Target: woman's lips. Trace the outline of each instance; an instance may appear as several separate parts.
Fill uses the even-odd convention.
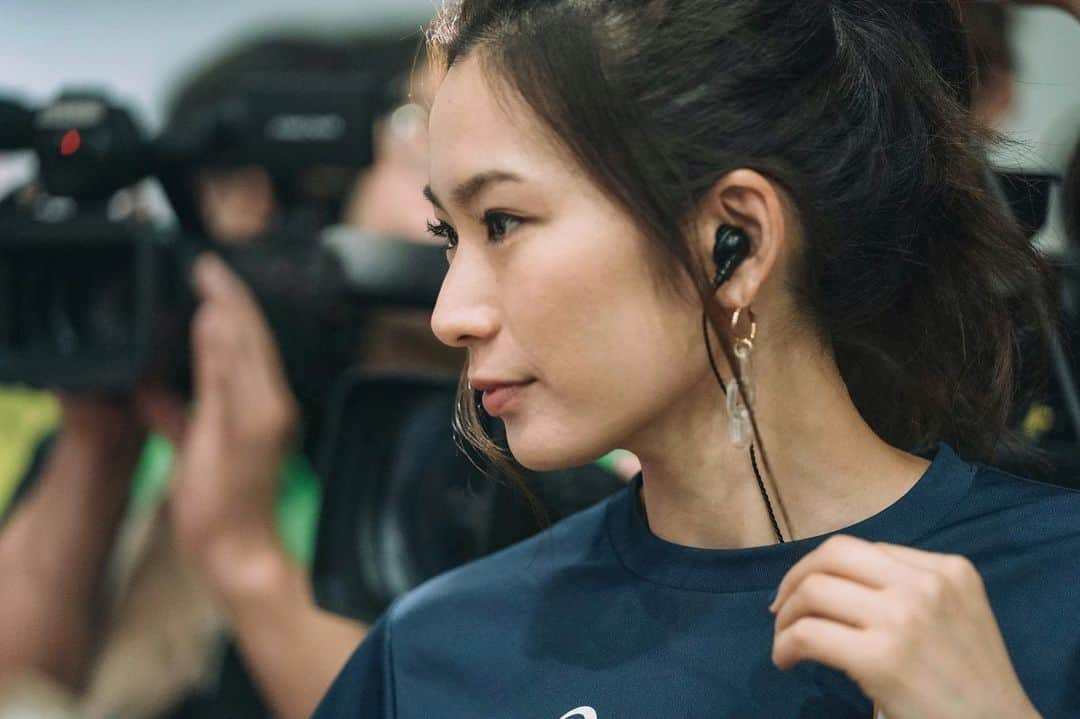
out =
[[[493,417],[498,417],[508,409],[521,395],[528,386],[532,384],[533,380],[526,382],[500,385],[483,390],[482,404],[486,412]]]

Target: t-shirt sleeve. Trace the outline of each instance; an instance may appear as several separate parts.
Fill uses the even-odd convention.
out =
[[[373,627],[339,674],[315,711],[312,719],[391,719],[395,718],[392,661],[390,641],[389,614],[388,610]]]

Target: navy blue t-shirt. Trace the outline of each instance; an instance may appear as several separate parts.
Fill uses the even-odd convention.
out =
[[[775,617],[767,611],[769,598],[791,566],[826,538],[818,537],[774,546],[729,550],[694,549],[666,542],[653,535],[636,508],[640,477],[624,491],[518,545],[434,579],[395,602],[351,658],[316,712],[316,717],[358,717],[362,719],[680,719],[688,717],[870,717],[872,705],[842,673],[809,661],[783,673],[770,662]],[[1046,717],[1080,717],[1080,493],[1022,479],[986,466],[964,462],[947,444],[926,454],[932,465],[906,495],[882,512],[842,531],[853,536],[968,556],[980,570],[1018,675],[1033,702]]]

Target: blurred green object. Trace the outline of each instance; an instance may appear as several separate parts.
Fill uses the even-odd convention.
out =
[[[291,556],[309,568],[314,554],[322,492],[320,481],[304,457],[294,453],[286,458],[279,470],[276,524],[284,545]],[[174,451],[170,442],[161,435],[152,435],[146,442],[134,475],[128,511],[145,511],[153,508],[162,500],[167,487],[174,459]]]
[[[5,512],[18,485],[25,473],[36,448],[42,439],[56,430],[59,423],[59,405],[52,393],[13,386],[0,387],[0,517],[4,516]]]
[[[635,455],[624,449],[617,449],[595,461],[595,464],[605,470],[625,480],[630,478],[640,470],[640,465]]]
[[[626,450],[617,449],[595,461],[595,464],[608,471],[616,474],[616,466],[620,458],[626,455]]]

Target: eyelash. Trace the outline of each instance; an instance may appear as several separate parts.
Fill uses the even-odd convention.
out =
[[[427,230],[430,235],[444,240],[443,250],[448,251],[456,247],[458,239],[456,231],[445,221],[440,220],[435,223],[427,220]]]
[[[506,223],[511,222],[520,224],[523,220],[517,216],[502,212],[488,211],[483,217],[482,221],[488,228],[489,241],[498,242],[505,238],[511,231],[506,228]],[[449,251],[457,247],[458,239],[457,231],[445,221],[440,220],[436,222],[427,221],[427,229],[431,236],[445,239],[444,250]],[[501,224],[501,229],[495,226]]]

